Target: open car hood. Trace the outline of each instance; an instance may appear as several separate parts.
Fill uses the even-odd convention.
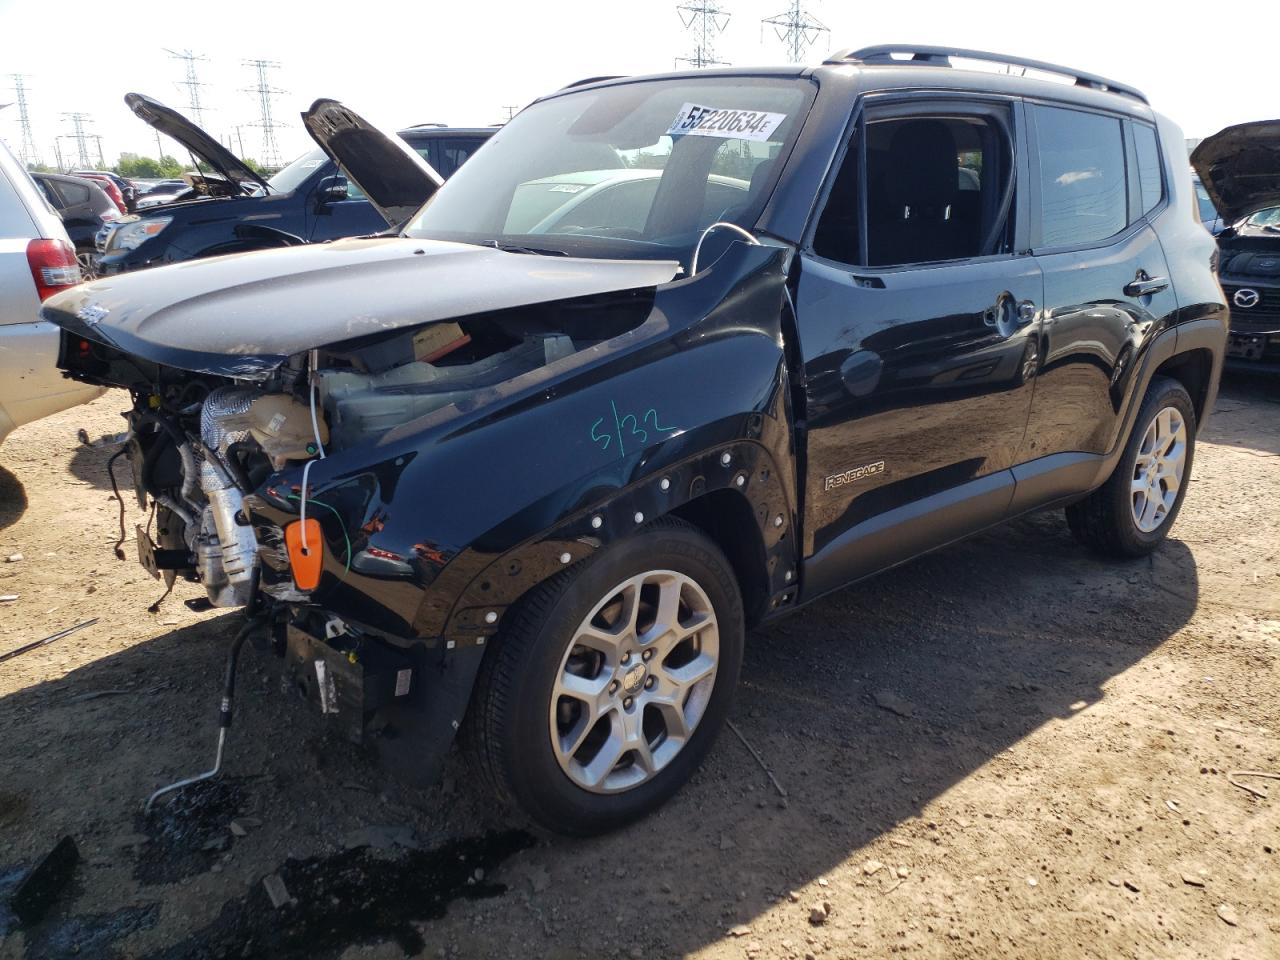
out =
[[[1230,126],[1201,142],[1191,154],[1191,162],[1221,217],[1230,224],[1264,209],[1280,205],[1280,120],[1265,120]]]
[[[409,239],[373,238],[276,249],[188,262],[106,278],[77,286],[47,301],[41,315],[77,336],[105,343],[137,357],[180,369],[246,379],[263,379],[290,357],[310,349],[415,326],[520,306],[656,286],[671,280],[680,268],[678,262],[595,260],[516,254],[473,245]]]
[[[419,154],[397,136],[385,134],[339,102],[329,99],[318,99],[301,116],[308,133],[350,180],[358,186],[391,227],[404,222],[435,193],[444,180]]]
[[[127,93],[124,99],[127,106],[144,122],[178,142],[192,154],[212,167],[230,181],[237,183],[246,180],[255,182],[266,188],[266,182],[242,161],[223,146],[218,141],[178,112],[145,95],[137,93]]]

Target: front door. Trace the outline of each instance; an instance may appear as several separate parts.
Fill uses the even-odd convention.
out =
[[[867,109],[836,175],[801,263],[796,308],[806,394],[805,572],[802,587],[806,599],[1001,520],[1013,493],[1012,473],[1032,402],[1042,277],[1034,258],[1018,255],[1019,168],[1016,103],[997,101],[969,103],[882,105]]]

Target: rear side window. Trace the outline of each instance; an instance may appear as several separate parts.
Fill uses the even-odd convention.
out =
[[[1141,208],[1144,214],[1151,211],[1163,199],[1163,180],[1155,130],[1145,124],[1135,123],[1133,129],[1142,204]]]
[[[64,202],[63,206],[72,206],[89,202],[89,188],[84,185],[59,181],[56,188],[62,195]]]
[[[1122,231],[1127,223],[1126,175],[1121,122],[1115,118],[1056,107],[1034,106],[1039,158],[1039,178],[1040,246],[1060,247],[1101,241]]]
[[[447,179],[485,142],[480,139],[442,139],[438,145],[440,162],[438,172],[440,176]]]

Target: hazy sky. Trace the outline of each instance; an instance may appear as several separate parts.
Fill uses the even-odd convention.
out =
[[[579,78],[603,74],[634,74],[668,70],[693,47],[671,0],[547,0],[543,2],[412,2],[200,4],[108,4],[63,0],[54,6],[23,0],[0,0],[0,101],[13,100],[9,72],[28,73],[28,102],[38,149],[52,163],[54,137],[73,131],[63,112],[91,113],[90,131],[99,134],[109,163],[122,151],[156,153],[155,135],[122,104],[124,93],[138,90],[186,112],[182,62],[170,59],[163,48],[190,49],[209,58],[198,65],[208,130],[225,141],[239,124],[246,155],[262,153],[255,96],[245,91],[255,80],[242,59],[262,58],[281,62],[271,79],[283,92],[274,99],[275,116],[290,125],[276,134],[286,160],[310,146],[297,115],[317,96],[335,97],[387,127],[427,122],[485,126],[505,118],[506,110]],[[811,1],[806,8],[831,29],[810,51],[810,63],[839,48],[905,40],[1008,52],[1074,66],[1138,86],[1190,136],[1202,137],[1236,122],[1280,116],[1275,50],[1280,30],[1280,0],[1237,0],[1223,7],[1138,0],[1072,0],[1063,3],[1028,0],[894,0],[886,3]],[[785,46],[760,19],[786,10],[789,0],[719,0],[732,17],[715,44],[717,56],[736,65],[784,63]],[[16,148],[19,139],[16,107],[0,110],[0,137]],[[63,154],[72,153],[71,140],[62,139]]]

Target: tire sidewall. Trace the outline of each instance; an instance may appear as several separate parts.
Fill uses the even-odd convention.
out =
[[[522,680],[515,693],[501,744],[508,782],[517,802],[538,822],[557,831],[584,835],[607,831],[646,814],[674,794],[699,766],[727,715],[741,668],[744,630],[741,597],[730,565],[721,551],[694,530],[663,524],[614,544],[584,563],[553,603],[549,613],[521,653]],[[720,635],[716,682],[704,713],[685,747],[653,778],[635,788],[616,794],[595,794],[576,785],[562,769],[552,748],[549,726],[551,692],[572,636],[590,611],[617,585],[641,572],[668,569],[690,576],[706,593],[715,611]]]
[[[1197,438],[1197,419],[1191,399],[1183,386],[1175,380],[1160,378],[1153,383],[1141,407],[1123,456],[1116,468],[1112,507],[1119,522],[1119,532],[1123,547],[1136,556],[1148,552],[1165,539],[1176,520],[1190,484]],[[1152,421],[1160,411],[1169,407],[1176,409],[1183,418],[1187,432],[1187,455],[1180,486],[1174,503],[1159,527],[1152,531],[1142,531],[1133,516],[1130,485],[1142,440]]]

